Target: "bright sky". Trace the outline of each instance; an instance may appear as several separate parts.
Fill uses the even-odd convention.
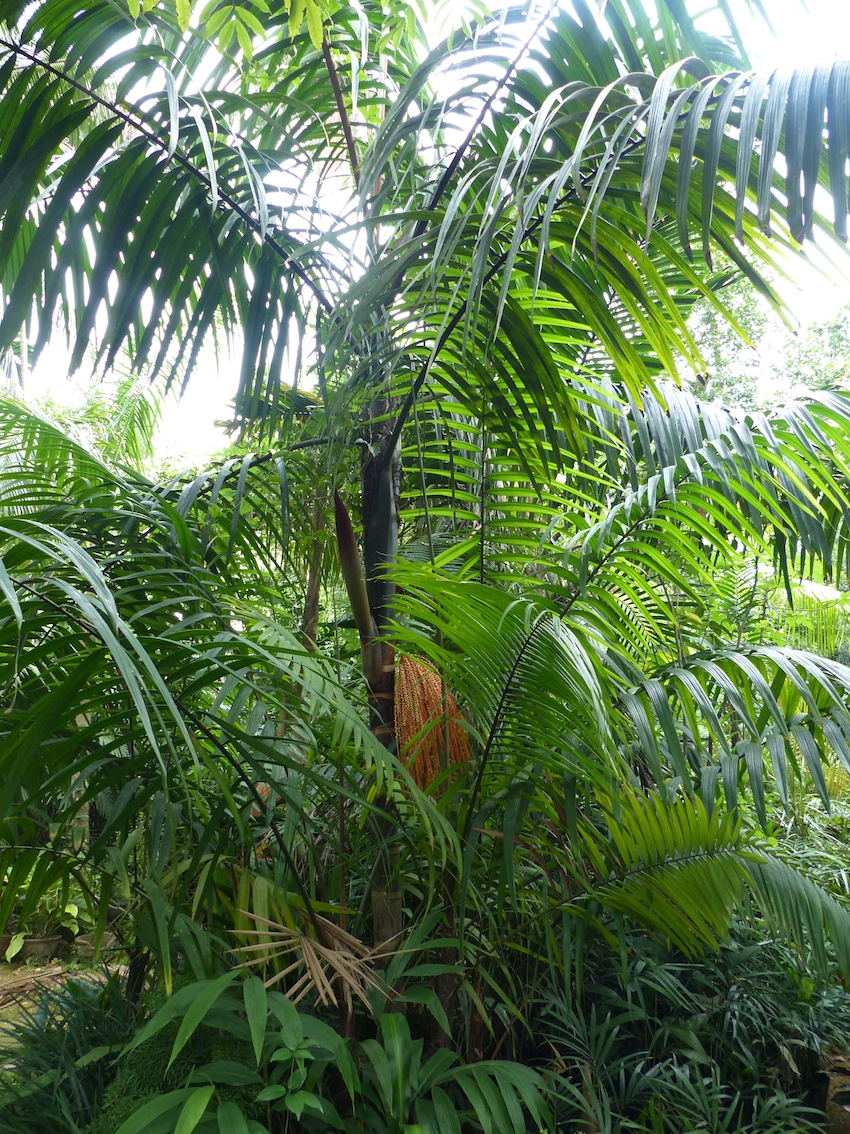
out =
[[[850,2],[846,0],[763,0],[775,33],[765,35],[760,24],[749,18],[743,0],[731,0],[733,10],[740,21],[743,37],[756,67],[789,67],[829,62],[838,57],[850,57]],[[819,247],[806,246],[804,252],[787,265],[792,277],[790,284],[780,285],[780,289],[803,327],[812,322],[828,319],[850,300],[850,259],[841,247],[831,247],[822,238]],[[825,192],[819,203],[820,210],[831,219],[833,202]]]
[[[741,12],[742,33],[755,65],[797,66],[806,63],[827,61],[850,53],[850,4],[845,0],[805,0],[762,0],[775,31],[775,37],[769,35],[764,38],[760,26],[749,21],[742,0],[731,0],[732,12]]]
[[[745,0],[730,0],[755,66],[792,66],[830,60],[842,54],[850,58],[850,0],[806,0],[805,7],[802,0],[764,0],[776,34],[765,34],[762,26],[750,18]],[[178,460],[183,453],[188,464],[198,462],[225,443],[225,437],[212,422],[227,416],[227,405],[233,394],[238,372],[237,360],[218,364],[210,357],[204,358],[178,407],[169,409],[157,446],[162,455]],[[840,307],[850,301],[850,258],[839,248],[830,251],[823,240],[820,248],[806,247],[806,251],[786,263],[792,281],[781,289],[801,326],[831,317]],[[72,403],[80,397],[64,377],[64,351],[47,351],[29,385],[32,394],[47,388],[55,396]],[[708,6],[704,0],[687,0],[694,14]],[[821,209],[831,217],[831,201],[825,196]]]

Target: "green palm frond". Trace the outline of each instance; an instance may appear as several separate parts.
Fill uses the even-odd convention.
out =
[[[77,872],[93,890],[92,903],[105,911],[117,887],[135,912],[139,934],[147,941],[157,924],[158,953],[166,981],[170,973],[171,935],[187,903],[213,902],[215,863],[231,854],[239,838],[251,845],[248,817],[252,804],[266,810],[255,785],[268,783],[297,829],[307,832],[335,799],[370,816],[374,792],[395,799],[399,814],[410,814],[445,851],[455,838],[449,826],[371,731],[329,662],[304,647],[290,629],[247,602],[237,578],[227,586],[201,530],[204,516],[171,504],[147,482],[124,480],[37,417],[8,402],[8,453],[27,457],[8,467],[9,480],[21,486],[20,501],[0,519],[0,671],[3,675],[4,743],[0,762],[1,870],[5,878],[0,917],[4,925],[17,901],[36,901],[41,888]],[[273,841],[303,917],[310,918],[313,875],[273,824]],[[96,806],[100,818],[96,836],[70,861],[64,842],[85,805]],[[344,779],[331,778],[316,754],[328,743],[343,762]],[[194,865],[187,874],[174,864],[185,846]],[[304,808],[304,792],[312,795],[318,815]],[[200,870],[208,884],[192,897]],[[237,546],[248,560],[253,545]]]
[[[850,926],[847,909],[815,881],[795,868],[793,864],[776,855],[770,855],[751,865],[751,886],[760,911],[783,937],[794,944],[803,956],[811,957],[820,971],[829,972],[831,958],[829,944],[842,976],[846,979],[850,969]]]
[[[606,399],[584,407],[585,460],[572,462],[560,477],[552,477],[553,452],[541,438],[542,456],[503,447],[495,420],[433,394],[417,416],[415,433],[419,464],[410,480],[408,520],[436,543],[436,565],[454,563],[459,571],[528,585],[535,578],[570,611],[610,632],[611,645],[636,638],[636,650],[672,639],[665,586],[696,611],[702,610],[714,576],[733,567],[742,549],[775,563],[787,587],[791,573],[820,560],[827,576],[841,574],[847,555],[848,478],[846,444],[849,402],[844,394],[826,394],[772,416],[738,414],[698,401],[686,391],[662,385],[663,408],[652,398],[624,401],[610,387]]]
[[[58,504],[79,493],[80,503],[90,483],[97,481],[103,494],[116,491],[120,478],[84,446],[30,407],[8,397],[2,397],[0,403],[0,478],[3,486],[3,498],[6,508],[19,514],[46,508],[51,500]]]
[[[773,931],[794,943],[816,971],[828,977],[836,960],[843,976],[850,970],[850,913],[830,893],[752,835],[731,814],[710,813],[700,801],[679,797],[665,801],[653,796],[622,788],[615,798],[601,800],[605,822],[582,818],[569,857],[559,855],[556,862],[569,882],[572,896],[567,899],[573,912],[604,925],[604,914],[619,913],[692,955],[717,947],[727,938],[735,918],[755,915],[767,918]]]
[[[728,935],[732,913],[742,902],[752,863],[760,861],[761,855],[746,839],[739,824],[730,815],[710,814],[699,801],[681,798],[665,801],[622,790],[606,807],[605,827],[582,823],[578,863],[593,870],[584,902],[599,903],[605,910],[615,910],[668,939],[687,952],[694,953],[716,945]]]
[[[12,343],[38,303],[37,351],[51,334],[51,316],[60,312],[72,339],[75,367],[96,330],[98,359],[108,367],[126,345],[136,367],[188,377],[205,339],[241,324],[244,334],[237,412],[247,420],[270,392],[273,418],[283,373],[299,363],[318,312],[326,365],[354,391],[393,380],[404,398],[403,422],[427,381],[438,380],[469,407],[487,401],[516,448],[518,414],[537,413],[554,460],[582,451],[580,407],[563,374],[583,375],[589,351],[637,400],[663,367],[674,373],[678,353],[699,364],[684,318],[693,297],[711,294],[710,273],[692,268],[673,246],[672,227],[686,246],[693,226],[741,266],[771,258],[758,226],[767,224],[777,154],[805,187],[788,198],[788,222],[792,236],[812,233],[812,190],[819,177],[843,200],[846,97],[843,65],[782,79],[728,70],[736,61],[727,44],[702,33],[681,3],[668,3],[659,36],[640,3],[620,3],[604,25],[583,5],[529,23],[520,9],[425,52],[420,29],[389,16],[381,34],[366,13],[342,8],[327,29],[327,52],[317,50],[305,31],[292,34],[284,14],[266,17],[249,66],[199,33],[184,37],[166,10],[130,17],[105,3],[74,14],[65,0],[25,4],[6,4],[0,73],[0,274],[7,297],[0,326],[0,345]],[[357,59],[356,80],[339,89],[337,59]],[[377,42],[394,45],[385,67],[372,58]],[[493,89],[476,82],[483,66],[493,72]],[[758,141],[762,152],[757,172],[746,161]],[[630,37],[638,26],[648,29],[639,50]],[[746,256],[731,239],[735,230],[747,240]],[[457,145],[458,122],[474,123]],[[642,244],[648,226],[660,243]],[[706,141],[694,125],[709,120]],[[749,274],[769,293],[756,268]],[[819,141],[826,114],[827,146]],[[345,237],[363,229],[364,242]]]
[[[687,628],[680,632],[680,656],[658,666],[661,643],[650,638],[662,622],[677,627],[676,611],[658,595],[658,618],[641,620],[645,641],[636,632],[618,642],[613,628],[628,625],[628,615],[613,612],[629,593],[614,589],[606,604],[574,604],[566,611],[556,603],[450,577],[411,564],[396,572],[404,591],[398,605],[405,622],[398,632],[403,647],[427,656],[442,672],[450,689],[462,692],[477,752],[472,803],[483,789],[489,800],[509,785],[516,751],[525,753],[527,777],[548,769],[549,774],[575,776],[582,784],[603,784],[607,776],[648,777],[665,799],[678,783],[688,794],[698,791],[710,813],[719,787],[733,811],[745,782],[762,822],[767,823],[765,786],[770,777],[786,806],[789,801],[789,783],[809,774],[826,802],[825,768],[833,762],[850,765],[850,716],[846,707],[850,670],[838,662],[775,646],[693,645]]]
[[[477,789],[486,775],[487,795],[499,790],[496,785],[507,775],[503,787],[509,784],[514,753],[522,751],[530,769],[540,762],[552,771],[602,783],[620,766],[614,742],[616,724],[608,711],[615,691],[603,665],[598,642],[586,627],[559,619],[551,602],[518,599],[497,588],[433,573],[424,568],[404,565],[393,573],[403,589],[398,606],[401,621],[397,639],[402,647],[426,656],[444,675],[449,688],[463,696],[475,749]]]

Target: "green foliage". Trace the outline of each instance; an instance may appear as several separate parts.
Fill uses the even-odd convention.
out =
[[[736,319],[733,326],[708,303],[701,301],[695,305],[690,324],[704,362],[704,370],[693,380],[693,388],[700,398],[750,411],[785,405],[795,399],[804,399],[815,391],[847,388],[850,369],[850,310],[845,306],[832,318],[813,322],[794,331],[787,318],[782,318],[744,275],[738,275],[723,289],[724,300]]]
[[[395,792],[396,777],[406,775],[372,736],[326,661],[304,649],[290,630],[216,583],[214,547],[222,547],[214,520],[225,526],[223,554],[242,555],[244,543],[234,538],[230,513],[187,519],[192,496],[119,477],[51,428],[10,405],[7,414],[22,427],[5,434],[11,461],[2,467],[16,511],[4,521],[5,596],[21,595],[4,630],[8,744],[2,761],[3,843],[0,854],[7,879],[0,905],[0,919],[5,925],[25,887],[29,904],[72,872],[84,872],[104,925],[112,898],[120,900],[145,945],[155,950],[168,981],[172,941],[191,931],[189,913],[215,907],[228,890],[224,862],[238,863],[251,838],[247,824],[257,781],[273,783],[304,840],[275,826],[277,849],[290,864],[311,843],[307,829],[315,822],[302,808],[305,789],[319,800],[338,795],[317,754],[327,742],[352,765],[340,798],[359,799],[368,816],[367,794],[375,784]],[[79,854],[69,852],[80,806],[87,803],[99,812],[98,833]],[[279,891],[300,893],[300,916],[307,916],[311,896],[296,871]],[[431,832],[439,843],[451,835],[432,811]],[[234,628],[240,615],[251,622],[250,636]],[[286,737],[276,737],[276,721],[287,720]],[[32,469],[38,469],[39,488],[33,488]],[[401,809],[417,805],[406,795]]]
[[[31,885],[41,872],[37,860],[30,878],[22,887],[23,893],[22,900],[12,913],[12,922],[15,929],[5,953],[6,962],[13,960],[21,950],[27,937],[49,937],[60,934],[69,939],[94,926],[95,922],[90,896],[79,883],[73,884],[67,875],[42,888],[39,884]],[[32,889],[28,895],[26,889]]]
[[[0,86],[4,127],[0,174],[24,148],[29,156],[3,209],[0,279],[11,281],[0,340],[13,343],[40,296],[36,354],[50,336],[50,317],[59,310],[74,340],[73,366],[83,358],[101,304],[107,321],[97,356],[110,366],[126,343],[137,367],[168,373],[195,365],[203,338],[240,324],[245,337],[238,410],[247,419],[271,393],[272,418],[280,418],[283,357],[298,354],[319,310],[328,359],[350,398],[378,380],[404,384],[412,367],[418,392],[429,374],[465,400],[468,373],[480,407],[482,390],[508,436],[523,403],[533,402],[551,444],[578,443],[582,428],[572,392],[557,375],[584,372],[589,351],[635,395],[663,365],[675,371],[675,348],[697,358],[682,313],[699,293],[723,307],[708,281],[686,261],[693,230],[742,269],[747,261],[729,237],[746,234],[749,259],[770,256],[758,231],[770,218],[778,144],[806,188],[788,200],[788,225],[795,240],[813,232],[812,189],[820,173],[834,192],[837,231],[843,231],[845,98],[840,64],[816,82],[728,69],[747,60],[700,30],[682,4],[667,3],[657,37],[640,2],[632,0],[609,30],[560,10],[534,39],[520,11],[490,18],[427,52],[415,5],[388,12],[339,7],[322,29],[323,7],[311,0],[267,11],[265,4],[207,5],[190,33],[191,4],[134,7],[135,37],[119,4],[75,13],[79,53],[64,40],[65,0],[46,0],[35,9],[7,0]],[[827,111],[827,144],[823,165],[818,145],[798,145],[797,125]],[[365,250],[340,238],[357,208],[371,236]],[[456,142],[448,123],[490,116],[490,125]],[[500,99],[473,81],[477,67],[499,67]],[[386,305],[380,341],[364,354],[380,305]],[[349,182],[340,186],[334,152],[347,153]],[[744,125],[740,141],[725,127],[738,115]],[[419,344],[433,336],[440,346],[431,359]],[[643,27],[640,49],[624,29]],[[270,203],[281,191],[289,204],[281,212]],[[697,128],[708,115],[715,125],[707,136]],[[645,250],[638,238],[650,229],[654,242]],[[404,321],[404,311],[416,311],[418,327]],[[623,80],[643,69],[646,81]],[[750,160],[760,142],[758,170]]]
[[[127,1001],[122,979],[116,974],[103,973],[101,979],[68,980],[63,986],[43,994],[35,1008],[22,1005],[12,1022],[4,1025],[4,1070],[0,1087],[0,1125],[11,1134],[22,1134],[36,1130],[68,1131],[77,1134],[89,1126],[114,1075],[114,1060],[135,1028],[135,1008]]]
[[[357,1127],[378,1134],[404,1134],[412,1124],[428,1134],[460,1134],[462,1128],[489,1131],[502,1130],[520,1134],[527,1129],[525,1111],[536,1126],[542,1128],[549,1122],[548,1108],[540,1094],[540,1077],[529,1068],[505,1061],[476,1062],[467,1066],[458,1066],[457,1056],[445,1049],[437,1050],[426,1063],[422,1061],[423,1040],[412,1040],[409,1025],[403,1015],[390,1013],[379,1018],[381,1040],[363,1040],[359,1048],[364,1056],[363,1091],[366,1106],[358,1116]],[[458,1106],[458,1096],[465,1100]]]
[[[536,1073],[505,1061],[458,1066],[457,1056],[444,1049],[422,1061],[423,1040],[413,1040],[405,1017],[392,1013],[379,1017],[379,1039],[363,1039],[353,1053],[336,1031],[315,1015],[300,1012],[286,997],[251,976],[237,989],[232,971],[217,979],[184,986],[162,1005],[126,1048],[121,1061],[129,1070],[119,1072],[101,1118],[90,1134],[128,1114],[118,1128],[119,1134],[139,1134],[164,1128],[180,1130],[193,1121],[198,1129],[274,1129],[290,1115],[303,1130],[363,1130],[401,1133],[413,1123],[430,1132],[466,1129],[526,1131],[525,1109],[539,1126],[549,1120]],[[147,1091],[143,1094],[129,1090],[135,1069]],[[191,1045],[193,1058],[187,1063],[185,1053]],[[459,1097],[466,1099],[466,1110],[457,1105]],[[133,1057],[145,1051],[144,1063]]]
[[[847,387],[850,376],[850,309],[846,305],[830,320],[816,322],[807,327],[798,339],[788,343],[783,368],[787,381],[793,390],[817,390]]]
[[[0,925],[74,876],[93,898],[98,932],[115,923],[128,954],[128,994],[140,1002],[151,974],[166,996],[127,1044],[99,1122],[123,1132],[248,1128],[498,1131],[550,1124],[538,1073],[547,1064],[557,1106],[601,1129],[788,1129],[802,1113],[776,1080],[753,1082],[758,1059],[774,1060],[779,1019],[816,1058],[824,1016],[802,1019],[810,980],[850,974],[850,914],[782,845],[770,815],[813,785],[826,808],[836,768],[850,770],[850,671],[838,661],[749,632],[752,603],[733,581],[746,559],[770,563],[783,590],[814,565],[836,580],[850,566],[850,397],[833,390],[772,416],[721,409],[670,383],[679,362],[703,370],[687,317],[699,301],[740,329],[723,289],[740,272],[774,308],[768,223],[786,244],[813,235],[815,183],[830,187],[842,236],[847,206],[848,66],[840,62],[813,72],[751,73],[725,2],[721,37],[679,1],[610,3],[601,22],[583,2],[537,13],[472,9],[443,43],[427,43],[425,6],[133,5],[6,0],[0,6],[0,350],[27,336],[39,353],[61,325],[76,369],[95,341],[96,366],[110,370],[125,351],[135,371],[179,384],[190,379],[205,341],[240,343],[235,449],[211,467],[161,484],[119,465],[150,422],[139,402],[99,456],[12,400],[0,402],[0,870]],[[794,936],[800,965],[762,1016],[711,1019],[734,1034],[710,1050],[702,1017],[742,957],[733,957],[739,920],[758,926],[753,940]],[[680,950],[694,980],[658,967],[667,1008],[646,1008],[654,974],[635,962]],[[441,750],[439,773],[418,790],[407,763],[428,730]],[[450,763],[449,721],[469,736],[469,759]],[[420,687],[395,686],[397,653],[408,652]],[[368,641],[367,689],[359,681],[355,626]],[[354,522],[334,548],[331,500]],[[90,838],[73,841],[80,806],[89,806]]]
[[[813,982],[799,967],[798,959],[786,945],[766,937],[758,926],[748,932],[739,929],[718,953],[694,966],[638,936],[628,936],[628,948],[619,961],[591,960],[577,1003],[568,1009],[557,991],[548,992],[542,1006],[544,1032],[557,1054],[553,1066],[558,1121],[597,1121],[601,1130],[684,1131],[705,1126],[711,1130],[766,1131],[818,1129],[816,1115],[795,1101],[816,1087],[820,1054],[826,1044],[843,1043],[850,1003],[845,992],[832,985]]]
[[[111,382],[95,381],[84,390],[82,403],[69,407],[57,404],[49,394],[41,400],[39,408],[59,429],[113,466],[140,470],[149,466],[154,459],[153,441],[167,402],[160,392],[147,381],[131,374],[115,374]]]
[[[739,276],[724,287],[724,298],[730,310],[734,311],[736,322],[734,326],[709,304],[701,300],[695,307],[691,319],[691,326],[705,364],[705,370],[695,380],[693,388],[700,397],[724,406],[738,407],[750,411],[761,407],[769,375],[778,385],[777,395],[783,400],[787,387],[780,374],[769,370],[769,363],[762,355],[768,348],[771,339],[789,338],[789,329],[745,276]]]
[[[244,1059],[242,1082],[232,1075],[217,1086],[225,1105],[262,1117],[262,1108],[257,1108],[254,1102],[256,1088],[250,1077],[250,1049],[233,1038],[203,1030],[195,1034],[169,1067],[168,1060],[178,1026],[172,1022],[142,1047],[127,1054],[117,1053],[113,1069],[113,1079],[103,1096],[101,1104],[86,1134],[112,1134],[147,1106],[165,1096],[173,1103],[172,1093],[179,1091],[198,1066],[230,1064],[231,1068],[240,1066],[240,1059]],[[172,1106],[171,1120],[166,1120],[166,1128],[173,1128],[180,1109]]]

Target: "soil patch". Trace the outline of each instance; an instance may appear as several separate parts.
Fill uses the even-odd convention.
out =
[[[78,966],[69,967],[58,962],[49,962],[41,966],[31,965],[0,965],[0,1020],[5,1019],[5,1011],[19,1003],[36,999],[42,993],[60,985],[70,976],[78,975]]]
[[[850,1112],[832,1101],[832,1097],[837,1090],[850,1086],[850,1055],[842,1053],[833,1053],[827,1062],[827,1068],[830,1078],[827,1107],[826,1111],[827,1119],[826,1129],[829,1134],[850,1134]]]
[[[25,1009],[33,1007],[43,994],[60,986],[70,979],[103,980],[105,971],[102,965],[91,968],[81,967],[78,961],[50,961],[40,964],[0,965],[0,1051],[14,1041],[7,1025],[13,1024]]]

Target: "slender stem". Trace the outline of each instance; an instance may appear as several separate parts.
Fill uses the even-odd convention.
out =
[[[413,234],[414,241],[422,236],[426,230],[430,215],[434,213],[448,188],[461,162],[487,115],[492,108],[497,98],[517,69],[521,61],[548,18],[554,5],[551,1],[544,14],[538,22],[485,101],[478,116],[454,154],[425,210],[426,214],[416,224]],[[403,281],[403,270],[396,282],[396,287],[400,288]],[[409,408],[406,404],[403,413],[403,420],[407,415]],[[425,377],[421,377],[416,388],[417,392]],[[438,351],[444,345],[445,339],[441,339]],[[396,440],[400,435],[400,426],[396,432]]]
[[[289,452],[329,444],[331,438],[321,437],[288,445],[285,451]],[[250,460],[248,467],[252,470],[278,458],[279,454],[272,451],[262,454],[258,454]],[[219,488],[230,481],[238,478],[242,473],[242,463],[226,473]],[[197,499],[212,491],[215,482],[211,480],[202,486],[198,491],[195,498]],[[149,534],[153,529],[149,528],[145,534]]]
[[[613,542],[608,550],[588,572],[585,580],[584,589],[576,583],[572,595],[559,606],[558,612],[561,617],[569,611],[582,593],[586,593],[588,585],[593,582],[598,574],[612,559],[623,545],[644,522],[654,516],[655,512],[647,506],[641,513]],[[674,489],[686,481],[689,474],[684,473],[674,481]]]
[[[349,115],[345,103],[337,68],[325,34],[322,41],[323,57],[329,74],[332,90],[339,115],[344,136],[353,178],[356,185],[359,189],[360,175],[359,159],[357,152]]]
[[[508,705],[508,695],[513,685],[514,679],[527,651],[545,623],[544,618],[540,617],[534,624],[526,636],[514,659],[512,666],[502,687],[498,705],[490,728],[486,745],[479,762],[475,781],[467,803],[467,811],[461,836],[463,843],[469,838],[474,818],[474,810],[491,752]]]
[[[475,121],[468,131],[463,141],[457,148],[451,161],[443,174],[427,207],[428,214],[435,211],[468,149],[499,95],[515,72],[535,39],[550,16],[554,3],[550,3],[541,17],[485,101]],[[427,218],[422,218],[417,224],[414,233],[414,239],[422,235],[427,225]]]
[[[309,439],[299,442],[292,443],[287,447],[287,451],[292,452],[304,449],[323,446],[331,443],[331,438],[326,436],[320,436],[320,437]]]

